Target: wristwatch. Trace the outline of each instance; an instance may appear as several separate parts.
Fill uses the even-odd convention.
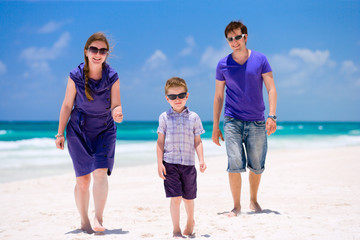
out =
[[[276,115],[268,115],[268,118],[270,118],[276,122],[277,120],[277,119]]]

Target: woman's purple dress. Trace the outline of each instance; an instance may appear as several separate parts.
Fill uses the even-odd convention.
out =
[[[77,94],[75,98],[74,105],[67,127],[66,135],[68,144],[68,149],[73,162],[75,172],[77,177],[86,175],[99,168],[108,168],[107,174],[110,175],[114,164],[114,160],[116,137],[116,126],[111,114],[111,88],[118,78],[117,72],[108,65],[104,65],[102,73],[102,80],[97,80],[89,79],[88,84],[91,90],[91,94],[94,100],[90,101],[86,98],[85,91],[85,80],[83,72],[84,62],[70,72],[70,78],[75,82]]]

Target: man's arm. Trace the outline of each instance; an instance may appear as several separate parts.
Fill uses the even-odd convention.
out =
[[[224,99],[225,81],[222,81],[216,80],[216,85],[214,98],[213,113],[213,125],[212,140],[215,144],[220,146],[219,140],[219,136],[224,142],[224,139],[219,127],[220,119],[220,117],[223,105]]]
[[[276,89],[272,72],[268,72],[263,74],[262,75],[265,86],[267,90],[269,102],[269,115],[276,115],[277,97],[277,93]],[[266,126],[267,134],[270,135],[276,131],[276,121],[270,118],[267,118],[266,122]]]

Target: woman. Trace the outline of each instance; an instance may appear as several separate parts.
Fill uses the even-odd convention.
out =
[[[109,66],[106,62],[109,50],[109,43],[103,33],[94,33],[87,41],[84,48],[84,53],[85,63],[82,63],[76,68],[71,71],[68,81],[65,96],[60,113],[58,132],[56,136],[56,147],[63,150],[65,140],[64,131],[66,126],[66,134],[69,152],[72,159],[76,175],[75,196],[75,201],[81,217],[81,229],[90,234],[96,231],[105,231],[103,224],[103,214],[108,192],[108,184],[107,175],[110,175],[113,168],[116,138],[116,126],[114,121],[120,123],[123,118],[120,96],[120,87],[118,75],[114,69]],[[91,172],[93,177],[93,192],[95,211],[95,215],[93,229],[90,223],[88,215],[88,211],[90,194],[89,189],[91,178]]]

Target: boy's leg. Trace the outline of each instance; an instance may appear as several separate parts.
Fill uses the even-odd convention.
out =
[[[182,235],[180,227],[180,206],[182,198],[183,197],[172,197],[171,199],[170,206],[170,210],[173,226],[173,237],[183,236]]]
[[[187,215],[187,223],[185,229],[183,233],[185,235],[192,235],[195,223],[194,216],[194,199],[189,200],[185,199],[183,199]]]

